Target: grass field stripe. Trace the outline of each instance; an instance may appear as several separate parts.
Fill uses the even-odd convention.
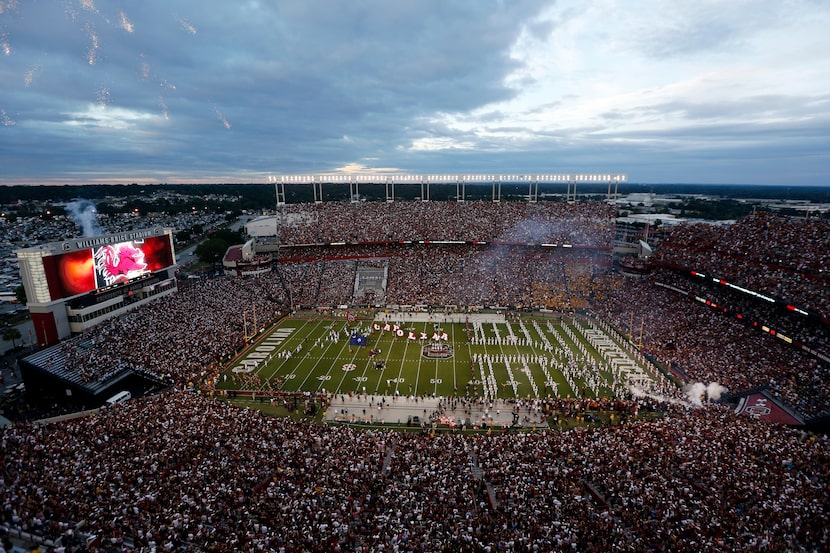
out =
[[[272,380],[274,379],[279,371],[280,366],[285,365],[285,361],[289,361],[283,358],[283,362],[275,368],[271,370],[271,373],[265,381],[270,385]],[[300,329],[305,329],[312,321],[309,319],[305,319],[300,326]],[[274,334],[281,335],[284,328],[280,326],[275,329],[271,335],[273,336]],[[284,338],[280,344],[281,348],[274,353],[281,352],[286,346],[286,341]],[[310,348],[305,348],[304,346],[303,350],[308,356]],[[270,362],[268,365],[262,368],[263,372],[266,368],[270,368]],[[319,323],[314,325],[315,327],[319,326]],[[273,386],[271,386],[272,390]]]
[[[323,361],[324,363],[333,345],[338,343],[330,340],[330,337],[337,328],[333,321],[324,321],[330,323],[322,326],[323,332],[319,338],[324,341],[320,343],[324,345],[322,354],[318,360],[312,365],[311,369],[307,371],[305,377],[296,389],[301,390],[307,389],[305,385],[308,380],[313,377],[316,378],[317,369]],[[316,388],[319,390],[319,386]]]
[[[302,388],[307,380],[313,373],[316,367],[325,357],[325,348],[322,356],[314,363],[298,389],[302,389]],[[327,324],[324,328],[322,324],[323,321],[317,321],[319,322],[313,326],[315,331],[323,327],[321,335],[317,338],[322,339],[328,326]],[[306,357],[310,358],[314,347],[310,347],[306,353]],[[295,374],[296,371],[287,372],[285,376],[289,374]],[[287,365],[290,371],[292,365],[289,365],[283,362],[283,365]],[[281,367],[277,367],[275,373],[278,372]],[[285,386],[286,382],[283,386]]]
[[[389,339],[387,331],[381,330],[378,339],[379,344],[383,338],[384,346],[381,353],[385,350],[385,354],[384,359],[385,367],[378,376],[375,389],[382,390],[381,381],[385,379],[390,363],[395,364],[397,360],[390,358],[393,352],[392,343]],[[386,340],[390,343],[387,345]]]
[[[422,352],[420,351],[418,353],[417,369],[416,374],[415,381],[413,385],[413,393],[416,394],[420,388],[420,375],[423,358]],[[428,323],[422,321],[423,329],[419,331],[419,336],[421,331],[422,332],[426,333],[428,329],[427,328]],[[424,344],[421,344],[421,340],[418,340],[418,346],[419,350],[421,350]],[[417,325],[415,328],[417,329]]]
[[[349,340],[346,338],[340,348],[340,353],[337,358],[344,357],[343,352],[350,348]],[[336,361],[328,365],[325,375],[319,375],[315,378],[326,377],[331,378],[331,373],[336,363]],[[338,336],[342,335],[347,326],[347,322],[342,322],[338,327]],[[323,380],[321,379],[317,387],[317,391],[320,391],[324,387],[323,382],[327,383],[329,379]],[[327,390],[331,387],[326,385]],[[349,357],[353,358],[353,354]],[[340,342],[333,342],[336,344]],[[340,387],[338,384],[338,390]]]
[[[290,335],[294,333],[296,327],[280,327],[272,332],[263,340],[254,347],[254,350],[261,345],[275,346],[272,354],[282,351],[287,348],[287,344]],[[260,379],[259,390],[265,389],[267,383],[270,383],[270,377],[263,379],[262,375],[268,368],[274,356],[271,355],[269,360],[261,364],[254,374]]]
[[[497,328],[494,323],[491,328],[492,328],[497,345],[502,356],[506,355],[505,354],[503,344],[503,340],[500,335],[496,332]],[[502,362],[504,366],[504,371],[508,377],[507,382],[513,381],[512,373],[508,371],[507,366]],[[513,391],[514,398],[517,394],[516,389],[511,385],[509,389]]]
[[[454,393],[458,388],[457,380],[458,368],[457,361],[458,357],[456,352],[457,346],[454,345],[454,354],[451,359],[452,368],[453,386]],[[452,344],[456,344],[455,333],[456,325],[450,325],[450,335]],[[464,334],[464,339],[466,342],[466,334]]]

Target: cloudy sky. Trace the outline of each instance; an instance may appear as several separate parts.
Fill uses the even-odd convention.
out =
[[[830,185],[830,3],[825,0],[246,0],[233,1],[195,0],[0,0],[0,183],[265,182],[271,174],[355,172],[444,173],[626,173],[632,182],[752,183]]]

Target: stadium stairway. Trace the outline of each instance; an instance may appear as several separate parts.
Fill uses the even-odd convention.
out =
[[[470,469],[471,473],[476,480],[482,481],[486,490],[490,506],[493,511],[499,510],[499,502],[495,488],[490,480],[484,477],[484,472],[479,466],[477,458],[474,454],[470,454]]]

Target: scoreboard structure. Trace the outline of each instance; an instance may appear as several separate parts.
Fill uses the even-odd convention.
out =
[[[92,237],[73,238],[16,251],[29,310],[40,347],[47,346],[90,328],[105,320],[119,315],[161,296],[177,291],[175,272],[176,264],[171,229],[154,228],[130,231]]]

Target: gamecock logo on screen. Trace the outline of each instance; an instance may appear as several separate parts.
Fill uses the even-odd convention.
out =
[[[102,247],[94,252],[94,261],[96,284],[99,287],[109,286],[113,284],[125,282],[149,272],[144,253],[139,242],[125,242]]]

